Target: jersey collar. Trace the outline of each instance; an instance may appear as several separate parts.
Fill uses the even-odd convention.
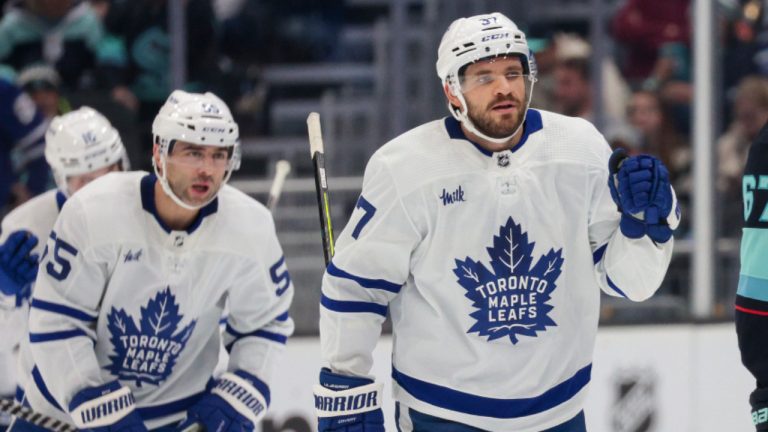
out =
[[[518,144],[510,150],[515,153],[526,143],[529,136],[543,128],[541,113],[533,109],[528,109],[526,117],[523,126],[523,134]],[[453,139],[461,139],[469,142],[479,151],[490,158],[494,153],[485,149],[465,135],[462,129],[459,121],[452,117],[446,117],[445,122],[445,127],[450,138]]]
[[[141,179],[140,187],[142,204],[143,209],[154,216],[156,220],[159,224],[167,233],[171,233],[173,230],[165,224],[158,214],[155,203],[155,190],[154,186],[157,180],[155,174],[148,174]],[[200,209],[197,216],[191,225],[185,230],[188,234],[192,234],[200,225],[206,216],[216,213],[218,206],[218,197],[210,203]]]
[[[66,195],[58,189],[55,196],[56,197],[56,201],[59,212],[60,212],[67,199]]]

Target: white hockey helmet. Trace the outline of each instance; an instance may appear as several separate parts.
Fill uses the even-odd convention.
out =
[[[167,180],[167,159],[176,140],[198,145],[221,147],[230,149],[230,157],[227,170],[222,185],[227,182],[233,171],[239,169],[240,157],[239,130],[226,103],[211,92],[201,94],[175,90],[168,98],[153,121],[152,130],[154,141],[160,148],[160,168],[153,157],[153,168],[165,192],[180,206],[187,209],[199,209],[215,199],[215,195],[206,203],[193,206],[182,201],[172,190]]]
[[[524,117],[530,103],[533,85],[536,81],[537,70],[534,58],[528,46],[525,34],[518,28],[516,24],[503,14],[495,12],[490,14],[479,15],[455,20],[448,28],[443,36],[438,49],[438,59],[436,63],[437,74],[442,81],[461,102],[461,107],[455,107],[448,103],[449,110],[454,117],[474,133],[489,141],[496,143],[504,143],[516,135],[519,129],[514,131],[510,136],[502,138],[493,138],[479,131],[468,117],[468,107],[462,92],[460,74],[466,66],[478,61],[495,57],[515,55],[520,57],[528,80]]]
[[[130,167],[126,151],[118,132],[103,115],[89,107],[85,106],[75,110],[53,118],[46,132],[45,141],[45,157],[52,170],[58,189],[68,196],[67,178],[72,176],[83,175],[120,162],[122,169],[127,171]]]

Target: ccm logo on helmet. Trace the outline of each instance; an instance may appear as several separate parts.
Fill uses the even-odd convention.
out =
[[[225,128],[213,127],[203,127],[202,131],[204,132],[219,133],[225,133],[226,131],[226,129]]]
[[[507,38],[511,35],[507,32],[505,33],[500,33],[492,35],[484,36],[481,40],[481,42],[485,42],[487,41]]]

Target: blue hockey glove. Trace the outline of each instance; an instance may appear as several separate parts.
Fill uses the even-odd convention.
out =
[[[315,386],[314,392],[316,413],[318,417],[318,432],[384,432],[384,422],[381,404],[383,385],[367,378],[346,376],[334,373],[329,368],[323,368],[320,373],[320,384]]]
[[[38,255],[30,253],[38,243],[37,237],[26,231],[17,231],[12,233],[0,247],[0,292],[5,295],[10,296],[19,296],[24,294],[24,290],[35,280],[37,274],[38,262]]]
[[[664,243],[670,239],[680,220],[680,212],[674,191],[670,184],[668,171],[661,161],[651,156],[645,155],[629,157],[619,148],[612,155],[609,162],[610,175],[608,183],[611,195],[619,210],[622,214],[620,224],[621,233],[629,238],[640,238],[646,234],[656,243]]]
[[[749,399],[751,407],[751,414],[753,423],[756,431],[768,431],[768,388],[758,388],[752,392]]]
[[[177,427],[177,431],[183,431],[195,424],[204,425],[206,431],[225,432],[244,432],[253,431],[256,425],[265,414],[270,401],[270,393],[268,387],[257,378],[243,371],[237,371],[233,373],[223,373],[210,392],[188,410],[186,420]]]
[[[148,431],[135,408],[135,401],[133,395],[128,387],[121,386],[116,380],[101,386],[86,388],[75,394],[69,406],[70,414],[78,430],[97,432],[143,432]]]

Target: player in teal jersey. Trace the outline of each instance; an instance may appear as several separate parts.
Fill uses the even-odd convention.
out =
[[[742,362],[756,379],[756,388],[749,397],[752,408],[752,419],[757,431],[768,431],[768,348],[763,340],[768,334],[768,268],[765,264],[768,253],[768,124],[766,124],[758,135],[749,152],[743,178],[744,227],[741,245],[741,265],[739,282],[735,305],[736,311],[736,326]]]

